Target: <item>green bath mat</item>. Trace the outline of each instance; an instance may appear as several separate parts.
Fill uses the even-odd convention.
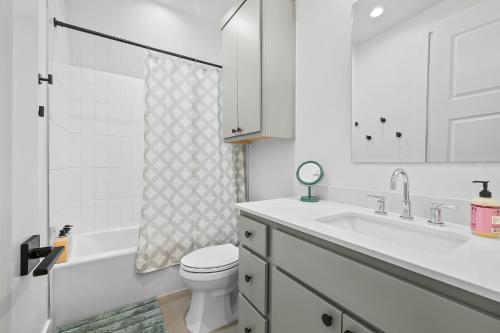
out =
[[[57,333],[148,333],[167,333],[162,313],[156,300],[152,299],[138,304],[130,305],[120,309],[112,311],[75,323],[61,327],[56,330]]]

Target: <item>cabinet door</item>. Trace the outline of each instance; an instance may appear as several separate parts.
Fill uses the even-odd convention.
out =
[[[342,323],[342,312],[308,290],[292,280],[274,268],[272,274],[271,294],[272,303],[271,314],[272,312],[271,329],[272,332],[300,333],[310,332],[319,333],[341,333]]]
[[[267,276],[268,264],[242,247],[240,247],[239,254],[239,262],[240,266],[239,275],[239,290],[263,315],[267,314],[267,306],[268,302],[267,297]]]
[[[240,294],[239,297],[239,314],[238,333],[267,333],[267,320],[259,314],[245,298]]]
[[[238,120],[238,124],[241,131],[239,134],[246,134],[261,131],[261,0],[247,0],[236,15],[238,19]]]
[[[236,134],[232,132],[237,130],[238,122],[237,116],[238,98],[238,19],[236,14],[226,25],[223,30],[223,56],[224,60],[223,77],[223,134],[225,138],[231,137]]]
[[[375,332],[364,325],[358,322],[351,317],[345,314],[343,314],[342,323],[342,332],[345,333],[375,333]]]

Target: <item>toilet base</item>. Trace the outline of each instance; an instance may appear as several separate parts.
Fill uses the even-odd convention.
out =
[[[186,315],[186,326],[191,333],[210,333],[217,329],[225,326],[237,320],[238,316],[237,303],[237,289],[229,293],[222,293],[219,291],[210,292],[202,291],[193,291],[190,307]]]

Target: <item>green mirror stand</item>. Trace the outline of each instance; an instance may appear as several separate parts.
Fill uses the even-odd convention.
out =
[[[303,202],[308,202],[310,203],[319,202],[319,198],[312,195],[312,187],[316,185],[321,181],[324,176],[323,170],[321,166],[318,162],[312,161],[306,161],[300,165],[297,169],[296,176],[299,182],[308,187],[308,196],[303,196],[299,199]]]

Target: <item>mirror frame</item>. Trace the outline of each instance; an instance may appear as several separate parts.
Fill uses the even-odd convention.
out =
[[[297,180],[302,184],[308,186],[314,186],[320,183],[324,176],[324,171],[322,167],[319,163],[315,161],[310,160],[302,163],[301,163],[297,169],[296,174]],[[304,165],[308,164],[312,164],[311,163],[316,165],[319,167],[320,171],[320,175],[316,181],[309,183],[302,180],[299,175],[300,171]]]

